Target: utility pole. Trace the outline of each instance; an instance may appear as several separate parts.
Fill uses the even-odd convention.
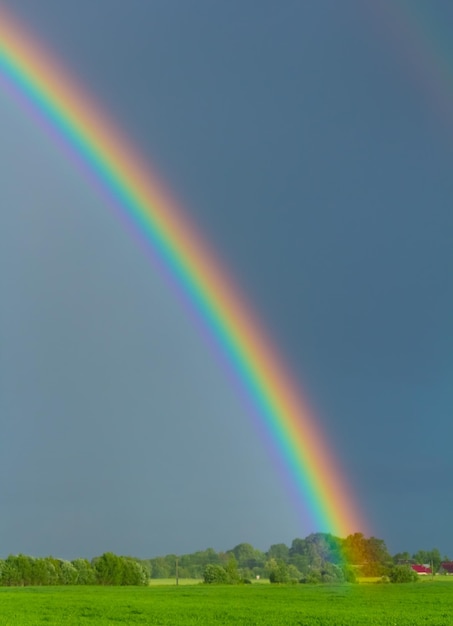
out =
[[[179,585],[179,579],[178,562],[178,557],[176,557],[175,567],[176,579],[176,585]]]

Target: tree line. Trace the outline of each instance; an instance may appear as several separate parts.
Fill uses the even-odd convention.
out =
[[[90,561],[81,558],[70,561],[52,557],[36,558],[22,554],[9,556],[4,560],[0,560],[0,586],[16,586],[73,585],[148,585],[150,572],[145,563],[130,557],[119,556],[110,552],[94,558]]]
[[[428,551],[420,550],[412,555],[406,552],[401,552],[391,556],[383,540],[357,533],[342,539],[327,533],[313,533],[303,539],[295,538],[289,547],[285,543],[274,544],[266,551],[260,551],[248,543],[242,543],[225,552],[217,552],[212,548],[178,556],[174,554],[148,559],[139,559],[107,552],[90,560],[81,558],[69,561],[52,557],[36,558],[22,554],[9,556],[0,562],[0,586],[57,585],[147,585],[150,578],[196,578],[208,583],[235,584],[268,577],[272,583],[300,582],[305,583],[352,582],[358,577],[380,576],[396,582],[418,578],[408,565],[412,563],[429,564],[436,573],[442,561],[450,561],[447,556],[442,557],[437,547]]]
[[[406,552],[390,555],[384,540],[373,537],[366,537],[361,533],[356,533],[342,539],[327,533],[313,533],[303,539],[299,538],[294,539],[289,547],[283,543],[271,545],[267,551],[260,551],[248,543],[242,543],[225,552],[216,552],[212,548],[180,556],[173,554],[146,560],[152,578],[175,578],[177,574],[182,578],[194,578],[203,579],[207,582],[233,582],[268,578],[273,582],[283,582],[298,581],[310,583],[352,581],[358,577],[387,577],[391,579],[400,576],[400,567],[405,572],[409,563],[430,563],[436,572],[442,561],[449,561],[448,557],[442,557],[437,547],[429,551],[420,550],[412,555]]]

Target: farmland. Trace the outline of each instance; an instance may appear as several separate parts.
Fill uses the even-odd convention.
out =
[[[33,587],[0,589],[0,624],[7,626],[52,624],[85,625],[139,624],[191,626],[197,624],[258,626],[263,625],[288,626],[297,624],[305,626],[360,626],[366,625],[387,626],[447,626],[453,623],[453,583],[445,581],[427,582],[402,585],[377,584],[345,585],[293,585],[286,586],[258,584],[238,586],[176,585],[161,585],[145,587]]]

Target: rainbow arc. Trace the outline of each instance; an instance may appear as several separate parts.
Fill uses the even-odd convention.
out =
[[[316,419],[310,412],[291,375],[268,336],[224,268],[219,264],[213,251],[132,145],[108,119],[107,115],[67,73],[15,18],[0,8],[0,76],[12,91],[32,109],[59,140],[64,142],[89,174],[133,225],[195,311],[223,353],[281,461],[296,494],[308,510],[317,529],[343,537],[364,527],[352,494]]]

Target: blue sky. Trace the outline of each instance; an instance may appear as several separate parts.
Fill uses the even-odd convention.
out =
[[[451,478],[452,399],[451,180],[453,97],[451,87],[451,7],[445,1],[428,11],[415,1],[410,12],[376,11],[357,1],[292,2],[140,0],[63,3],[56,0],[2,0],[88,89],[160,173],[248,297],[314,408],[375,535],[385,539],[391,551],[437,548],[453,557]],[[20,552],[68,557],[96,555],[106,550],[146,557],[169,552],[189,552],[211,546],[221,551],[245,540],[262,549],[317,530],[298,511],[252,420],[186,313],[139,246],[60,151],[4,91],[0,91],[0,189],[1,319],[0,394],[3,435],[0,442],[2,554]],[[428,76],[437,68],[434,48],[447,71],[436,92]],[[429,13],[430,34],[414,30],[416,8]]]

